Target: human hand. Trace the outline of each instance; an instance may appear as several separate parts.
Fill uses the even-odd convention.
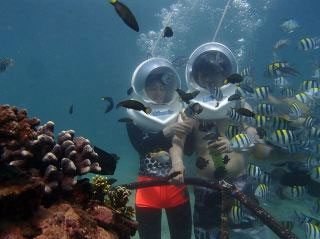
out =
[[[163,133],[165,137],[171,137],[174,135],[178,136],[180,138],[185,135],[186,135],[191,132],[192,129],[194,124],[194,120],[187,117],[184,113],[180,113],[176,122],[175,123],[170,125],[163,129]]]
[[[181,173],[176,176],[170,179],[169,182],[170,182],[174,184],[183,184],[184,182],[184,178],[185,170],[184,166],[182,162],[176,162],[175,164],[174,162],[170,171],[169,174],[170,176],[171,174],[176,172],[180,172]]]
[[[225,137],[218,137],[218,140],[214,141],[215,142],[208,143],[208,147],[209,149],[213,149],[217,152],[222,154],[223,153],[231,153],[233,151],[231,147],[230,148],[230,143],[228,139]]]

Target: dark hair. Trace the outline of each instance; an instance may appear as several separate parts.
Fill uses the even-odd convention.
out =
[[[192,76],[196,81],[200,71],[203,77],[208,77],[220,74],[224,76],[225,77],[230,74],[231,70],[231,65],[229,60],[224,54],[220,54],[219,58],[222,58],[222,61],[218,62],[217,60],[217,56],[218,52],[205,52],[201,54],[197,57],[197,58],[193,64],[192,71]]]
[[[147,88],[154,85],[157,81],[158,82],[162,83],[163,86],[165,86],[164,82],[161,79],[161,78],[163,74],[159,73],[154,73],[152,74],[153,73],[149,74],[145,82],[145,88]]]

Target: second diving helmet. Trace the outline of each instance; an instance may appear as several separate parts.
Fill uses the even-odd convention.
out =
[[[170,124],[176,121],[179,113],[183,106],[179,100],[176,91],[176,89],[181,87],[181,82],[178,74],[172,65],[168,60],[161,58],[151,58],[141,63],[135,70],[132,77],[131,84],[133,91],[132,99],[138,100],[146,106],[151,108],[151,113],[147,114],[142,111],[137,111],[130,109],[127,110],[130,118],[134,121],[136,125],[150,132],[156,132],[161,130]]]
[[[200,46],[196,49],[193,52],[189,58],[186,68],[186,74],[185,72],[187,86],[190,92],[197,90],[201,92],[191,101],[194,103],[200,103],[203,107],[203,112],[199,116],[200,119],[212,120],[225,118],[229,109],[236,103],[228,101],[228,97],[235,93],[237,87],[233,84],[224,84],[224,81],[229,75],[237,72],[238,68],[236,60],[231,50],[221,43],[214,42],[210,42]]]

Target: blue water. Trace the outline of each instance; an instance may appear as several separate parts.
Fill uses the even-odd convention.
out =
[[[52,120],[56,124],[55,133],[71,128],[75,130],[77,136],[85,136],[94,144],[110,152],[117,153],[120,159],[115,177],[121,182],[135,181],[138,169],[137,155],[129,143],[124,125],[118,124],[117,119],[124,116],[125,111],[120,109],[104,115],[105,104],[100,100],[100,96],[112,96],[115,102],[125,99],[131,76],[136,66],[143,61],[159,33],[167,16],[176,10],[170,23],[175,32],[174,38],[160,40],[154,55],[172,59],[179,55],[189,56],[193,50],[201,44],[211,41],[225,4],[227,0],[182,0],[178,6],[176,1],[163,0],[159,1],[123,0],[136,16],[140,26],[140,33],[136,33],[123,24],[110,4],[104,0],[1,0],[0,17],[0,57],[11,57],[15,64],[0,76],[0,104],[9,104],[28,109],[29,115],[39,117],[42,123]],[[320,57],[320,50],[304,53],[295,51],[295,43],[300,38],[306,36],[320,36],[319,0],[233,0],[216,40],[227,45],[236,54],[240,67],[252,65],[256,68],[259,82],[263,82],[262,75],[266,65],[273,60],[271,49],[276,41],[289,36],[292,40],[291,46],[279,52],[280,59],[291,61],[303,73],[296,81],[300,82],[311,76],[310,60]],[[281,32],[279,25],[286,19],[296,19],[301,26],[297,31],[289,35]],[[72,103],[74,107],[74,113],[70,116],[67,111]],[[184,86],[184,70],[179,71]],[[193,172],[191,162],[189,172]]]

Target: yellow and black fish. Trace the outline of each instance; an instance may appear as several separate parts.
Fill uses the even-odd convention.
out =
[[[230,125],[232,124],[228,125],[225,131],[225,135],[229,140],[233,138],[233,137],[241,132],[241,131],[240,127],[236,125]]]
[[[279,62],[274,62],[268,65],[267,68],[266,73],[265,71],[264,76],[273,78],[280,77],[284,75],[281,71],[278,70],[281,68],[288,67],[290,66],[289,63],[285,62],[283,62],[277,61]]]
[[[255,89],[255,96],[259,99],[265,99],[269,97],[270,93],[270,87],[268,86],[261,86],[256,88]]]
[[[139,26],[134,15],[133,14],[127,6],[117,0],[109,0],[109,1],[114,7],[117,13],[127,26],[128,26],[132,29],[137,32],[139,32]]]
[[[119,102],[116,107],[117,108],[122,107],[139,111],[143,111],[147,114],[150,114],[152,110],[151,109],[150,107],[146,107],[145,105],[140,102],[136,100],[126,100]]]

